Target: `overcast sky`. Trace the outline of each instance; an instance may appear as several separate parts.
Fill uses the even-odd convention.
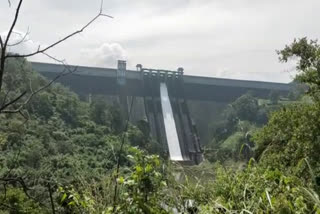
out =
[[[172,69],[184,67],[186,74],[241,79],[282,82],[289,82],[294,74],[294,63],[280,64],[275,51],[282,48],[294,39],[306,36],[313,39],[320,38],[320,0],[167,0],[104,0],[104,13],[114,16],[114,19],[101,18],[80,35],[74,37],[49,52],[60,59],[66,59],[69,64],[105,67],[115,67],[118,59],[128,60],[128,67],[134,69],[136,64],[141,64],[145,67]],[[37,48],[39,44],[43,46],[47,45],[79,28],[99,12],[100,0],[25,0],[22,6],[21,14],[15,31],[23,33],[30,29],[29,41],[13,50],[24,54]],[[12,7],[8,6],[7,0],[1,0],[0,7],[0,30],[3,36],[9,27],[15,11],[17,0],[12,0]],[[51,62],[50,59],[40,56],[32,60]],[[13,40],[18,38],[20,34],[16,34]]]

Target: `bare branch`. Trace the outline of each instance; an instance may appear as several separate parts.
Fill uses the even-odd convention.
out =
[[[12,1],[8,0],[9,7],[11,7],[11,2]]]
[[[12,90],[8,90],[5,95],[1,105],[2,107],[6,102],[8,95],[11,91]]]
[[[32,82],[30,78],[29,81],[29,86],[31,93],[33,93],[32,84]]]
[[[50,198],[50,201],[51,205],[52,213],[55,214],[55,208],[53,199],[52,195],[52,191],[50,183],[47,184]]]
[[[47,84],[45,86],[41,87],[35,91],[30,87],[31,93],[27,99],[22,103],[18,104],[19,108],[7,109],[12,105],[16,103],[24,96],[25,96],[27,92],[24,92],[14,99],[7,103],[6,104],[4,100],[4,104],[0,108],[0,113],[19,113],[23,115],[21,111],[24,106],[29,103],[33,96],[50,86],[54,82],[61,77],[74,72],[77,70],[77,67],[72,67],[66,64],[64,60],[60,60],[46,53],[50,49],[65,41],[74,36],[81,33],[87,28],[101,16],[110,18],[114,17],[104,14],[103,13],[103,0],[101,2],[99,13],[95,16],[86,24],[83,27],[59,40],[44,48],[39,47],[35,52],[28,54],[21,55],[15,54],[10,54],[6,55],[6,47],[17,45],[25,41],[29,33],[29,29],[28,31],[21,40],[14,44],[9,44],[9,40],[11,36],[14,32],[14,28],[17,22],[20,10],[23,0],[19,0],[19,2],[16,10],[15,17],[11,26],[8,33],[4,43],[1,38],[1,44],[3,48],[1,49],[0,62],[0,92],[2,87],[5,62],[7,58],[21,58],[21,57],[25,58],[33,56],[39,54],[43,54],[57,62],[62,63],[65,67],[65,69]],[[7,1],[11,4],[10,0]]]
[[[0,113],[5,109],[11,105],[15,103],[21,99],[27,92],[28,91],[24,91],[24,92],[20,94],[20,95],[9,102],[0,107]]]
[[[28,198],[33,199],[28,193],[29,188],[27,186],[23,178],[21,177],[6,177],[4,178],[0,178],[0,182],[3,182],[7,184],[14,184],[19,183],[21,186],[24,192],[27,196]]]
[[[111,16],[106,14],[100,14],[100,16],[111,18],[115,18]]]
[[[39,46],[37,51],[34,52],[29,54],[19,55],[17,54],[16,56],[15,54],[6,56],[7,57],[29,57],[42,53],[42,54],[61,43],[78,34],[82,32],[87,28],[101,16],[110,18],[114,18],[112,16],[105,14],[102,13],[103,0],[102,2],[101,0],[101,5],[99,13],[93,18],[85,25],[83,27],[76,31],[53,43],[45,48],[41,49],[41,47]]]
[[[63,76],[76,72],[77,68],[77,67],[72,68],[72,66],[68,65],[68,62],[67,64],[65,59],[62,59],[62,60],[52,56],[50,54],[46,53],[42,53],[42,54],[55,61],[62,64],[64,66],[64,70],[60,73],[64,73],[65,71],[69,71],[64,74],[63,75]]]
[[[54,57],[47,53],[42,53],[42,54],[55,61],[64,65],[65,66],[69,66],[66,64],[66,60],[65,59],[61,60],[62,59],[56,59],[58,58]]]
[[[26,40],[26,39],[29,34],[30,34],[29,27],[28,28],[28,29],[26,33],[25,34],[22,39],[15,43],[11,44],[8,43],[7,46],[8,47],[16,46],[28,40]],[[20,35],[22,34],[15,32],[14,32],[12,32]]]
[[[9,30],[6,38],[3,44],[1,49],[0,62],[0,92],[2,88],[4,69],[6,58],[6,51],[7,45],[13,30],[15,26],[18,19],[19,14],[20,10],[23,0],[19,0],[18,6],[16,10],[15,16],[11,26]],[[10,0],[9,0],[9,4],[11,4]]]
[[[27,115],[24,114],[22,110],[21,110],[18,112],[25,120],[23,124],[24,124],[29,120],[30,116],[28,112],[29,111],[25,111],[25,112]]]
[[[4,44],[4,48],[6,48],[11,35],[18,19],[18,18],[20,11],[20,10],[23,0],[19,0],[18,6],[16,10],[15,16],[11,26],[9,30]]]
[[[124,128],[121,141],[120,148],[117,155],[117,163],[115,175],[115,183],[113,201],[113,212],[115,211],[117,203],[118,193],[118,181],[117,181],[120,175],[121,154],[123,153],[123,148],[124,148],[126,132],[128,131],[130,120],[130,119],[135,98],[134,96],[131,101],[130,107],[126,121],[126,124]]]
[[[101,11],[98,13],[102,14],[103,9],[103,5],[104,1],[102,0],[101,0],[100,9],[99,11]]]
[[[3,49],[3,44],[4,46],[3,41],[1,35],[0,36],[0,48]]]

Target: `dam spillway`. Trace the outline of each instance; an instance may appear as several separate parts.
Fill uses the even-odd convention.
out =
[[[170,155],[170,159],[174,161],[183,161],[180,145],[178,137],[177,130],[175,122],[168,92],[167,87],[165,83],[160,83],[160,96],[162,109],[162,113],[164,121],[165,132],[168,145],[169,155]]]

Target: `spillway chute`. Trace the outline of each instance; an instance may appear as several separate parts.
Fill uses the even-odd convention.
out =
[[[167,87],[165,83],[160,83],[160,97],[161,101],[162,111],[164,122],[165,132],[167,140],[170,158],[171,160],[176,161],[182,161],[184,160],[182,154],[179,141],[177,130],[171,105]]]

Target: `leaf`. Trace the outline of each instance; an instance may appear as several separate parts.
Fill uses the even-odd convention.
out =
[[[147,164],[146,168],[145,169],[146,173],[151,172],[153,170],[153,166],[152,168],[151,164]]]
[[[142,167],[138,165],[137,167],[136,165],[136,171],[137,173],[141,173],[143,170],[143,168]]]
[[[74,203],[76,202],[72,201],[68,203],[68,206],[72,206],[76,204]]]
[[[167,187],[167,183],[165,181],[161,181],[161,185],[165,187]]]
[[[118,178],[118,182],[119,184],[123,184],[125,180],[124,177],[123,178],[122,176]]]
[[[273,207],[271,201],[270,196],[267,189],[265,190],[267,198],[271,207],[272,209]]]
[[[65,193],[64,193],[61,199],[61,203],[67,198],[67,194]]]
[[[127,158],[132,160],[133,159],[135,158],[131,155],[127,155]]]
[[[245,209],[243,209],[242,212],[243,213],[253,214],[253,213]]]

